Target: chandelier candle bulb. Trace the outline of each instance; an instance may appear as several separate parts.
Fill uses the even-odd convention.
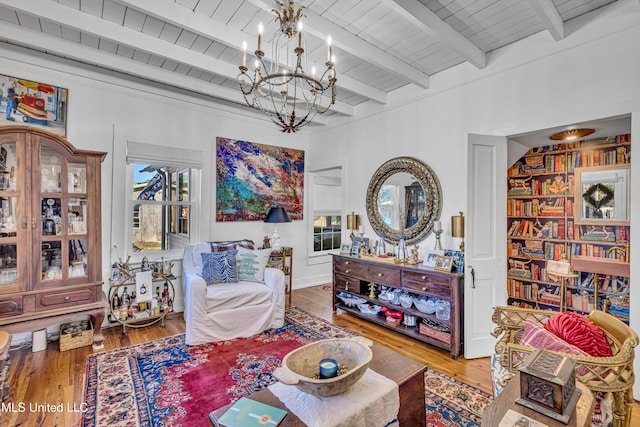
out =
[[[247,49],[247,45],[246,41],[243,41],[242,46],[242,67],[245,68],[246,68],[246,59]]]
[[[259,23],[258,28],[258,51],[261,51],[262,39],[262,33],[264,28],[262,23]]]
[[[302,22],[299,22],[298,27],[298,47],[301,48],[302,48],[302,30],[303,26]]]
[[[328,36],[327,39],[327,61],[330,62],[332,57],[332,41],[331,36]]]

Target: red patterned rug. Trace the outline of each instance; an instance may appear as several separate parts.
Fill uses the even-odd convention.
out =
[[[82,426],[209,426],[207,415],[211,411],[267,386],[276,381],[270,373],[280,364],[283,357],[291,350],[320,339],[351,336],[350,332],[293,307],[286,310],[285,325],[281,328],[266,331],[253,337],[195,346],[184,345],[184,334],[89,356],[86,364],[84,400],[89,406],[88,411],[83,414]],[[427,426],[479,426],[482,412],[491,399],[487,394],[429,368],[425,374],[427,419]]]

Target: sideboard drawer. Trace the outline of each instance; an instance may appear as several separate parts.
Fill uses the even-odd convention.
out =
[[[42,293],[37,296],[36,309],[38,311],[48,310],[84,304],[88,304],[96,302],[96,287],[91,287],[89,288],[67,291]]]
[[[23,297],[16,297],[14,298],[6,298],[0,299],[0,317],[10,316],[22,314],[24,312],[23,301]]]
[[[421,273],[404,271],[403,274],[402,284],[403,288],[411,292],[411,291],[430,294],[436,296],[447,298],[451,297],[451,292],[449,280],[445,277],[441,277],[430,272]]]
[[[335,261],[334,266],[335,272],[344,273],[342,274],[359,276],[363,274],[364,268],[362,263],[357,260],[347,259],[342,258]]]
[[[400,282],[401,272],[398,268],[392,268],[381,265],[382,266],[372,265],[367,265],[367,272],[366,276],[368,280],[376,284],[391,286],[395,286],[397,287]]]
[[[359,279],[353,277],[340,274],[334,274],[334,285],[336,288],[336,290],[346,291],[359,292],[359,285],[360,287]]]

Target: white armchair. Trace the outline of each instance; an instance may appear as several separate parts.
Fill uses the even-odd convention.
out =
[[[185,246],[183,260],[183,273],[182,282],[184,294],[184,315],[186,326],[186,344],[193,345],[252,336],[270,328],[277,328],[284,325],[285,286],[283,271],[267,267],[264,272],[264,283],[244,281],[236,283],[222,283],[208,285],[201,276],[200,263],[194,261],[194,256],[200,256],[199,251],[203,244]]]

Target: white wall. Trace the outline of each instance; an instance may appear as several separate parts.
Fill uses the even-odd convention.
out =
[[[368,236],[374,232],[366,220],[365,194],[369,180],[377,167],[390,158],[405,155],[416,157],[429,165],[441,180],[443,195],[443,246],[448,249],[458,247],[451,237],[450,218],[461,210],[466,212],[467,134],[509,135],[632,113],[632,146],[636,146],[640,140],[640,14],[638,1],[620,1],[607,9],[601,18],[595,20],[590,16],[580,17],[582,29],[568,26],[565,40],[556,42],[545,32],[495,52],[490,56],[487,70],[476,70],[467,63],[434,76],[429,89],[422,91],[407,87],[403,98],[400,90],[393,94],[394,103],[385,107],[366,105],[358,108],[371,113],[368,117],[316,132],[310,138],[309,163],[337,161],[340,157],[348,159],[346,170],[347,210],[362,214]],[[640,199],[632,196],[631,241],[640,242],[640,217]],[[632,186],[640,189],[640,161],[632,164]],[[632,265],[640,259],[632,250],[631,284],[637,282],[640,274]],[[631,313],[631,325],[636,331],[640,330],[640,309]],[[421,253],[434,246],[435,238],[432,234],[420,247]],[[632,285],[631,296],[633,307],[640,304]],[[636,370],[640,370],[640,363],[636,362]]]

